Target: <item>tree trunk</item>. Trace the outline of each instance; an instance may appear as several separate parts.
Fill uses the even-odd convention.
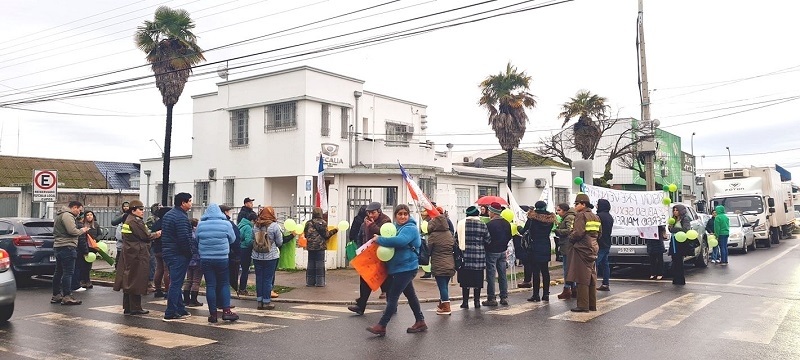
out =
[[[162,206],[167,206],[168,202],[169,178],[170,163],[171,141],[173,106],[173,104],[165,106],[167,107],[167,111],[164,146],[163,160],[162,191],[161,202]]]
[[[509,149],[511,150],[507,150],[507,184],[510,191],[511,188],[511,174],[512,162],[513,150]],[[506,200],[510,200],[509,196],[508,195],[509,199]]]

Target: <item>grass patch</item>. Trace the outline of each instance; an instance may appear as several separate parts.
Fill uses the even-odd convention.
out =
[[[116,275],[115,271],[108,272],[104,271],[97,271],[91,270],[90,273],[90,278],[94,279],[105,280],[111,280],[113,281],[115,279]]]

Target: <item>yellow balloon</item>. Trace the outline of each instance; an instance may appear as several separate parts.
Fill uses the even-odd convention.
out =
[[[84,256],[86,262],[92,263],[93,262],[97,259],[97,257],[95,253],[90,252]]]
[[[377,256],[380,260],[385,262],[388,261],[394,256],[395,250],[394,248],[388,247],[379,246],[377,250]]]
[[[515,236],[519,234],[518,227],[517,225],[512,222],[511,224],[510,222],[512,236]]]
[[[428,233],[428,222],[425,220],[424,219],[421,223],[421,231],[426,234]]]
[[[380,235],[384,237],[393,237],[397,235],[397,230],[394,224],[392,223],[384,223],[380,228]]]
[[[338,227],[339,232],[344,232],[348,230],[350,225],[349,224],[346,220],[343,220],[339,222]]]
[[[284,222],[284,228],[290,231],[291,231],[297,228],[297,224],[296,223],[293,219],[289,218],[287,218]]]

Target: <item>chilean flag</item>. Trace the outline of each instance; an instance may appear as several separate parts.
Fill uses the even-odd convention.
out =
[[[401,173],[410,193],[412,198],[420,204],[427,212],[430,217],[433,218],[439,215],[439,213],[428,198],[422,191],[403,167],[403,166],[399,164]]]
[[[318,175],[318,179],[316,199],[316,206],[320,208],[325,212],[328,210],[328,202],[325,183],[324,174],[324,165],[322,153],[320,153],[319,158]]]

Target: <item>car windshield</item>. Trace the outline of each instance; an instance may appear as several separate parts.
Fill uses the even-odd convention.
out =
[[[741,225],[741,224],[738,217],[736,216],[729,216],[729,223],[730,227],[740,227]]]
[[[740,196],[738,197],[732,197],[716,199],[712,199],[712,209],[719,205],[725,206],[725,212],[747,214],[755,214],[764,212],[764,207],[762,199],[757,196]]]
[[[24,224],[26,235],[31,236],[53,236],[53,222],[29,222]]]

